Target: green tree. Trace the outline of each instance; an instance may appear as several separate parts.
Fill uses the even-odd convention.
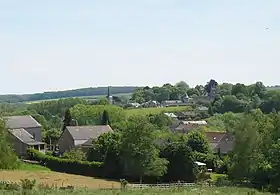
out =
[[[65,113],[64,119],[63,122],[63,131],[66,127],[67,126],[71,126],[72,118],[70,109],[67,109]]]
[[[17,157],[14,152],[10,144],[9,140],[10,138],[7,132],[8,131],[5,126],[5,123],[1,118],[0,123],[0,169],[13,169],[18,167],[18,161]]]
[[[175,86],[179,88],[184,90],[185,92],[190,88],[188,84],[184,81],[179,81],[181,82],[178,82]]]
[[[150,123],[151,123],[159,127],[160,128],[162,128],[170,126],[172,123],[172,119],[164,114],[165,113],[161,113],[157,114],[151,114],[149,115],[149,119]]]
[[[210,152],[210,147],[206,138],[203,134],[197,131],[192,131],[187,134],[187,140],[186,144],[194,151],[201,153],[205,153],[206,154]]]
[[[239,100],[235,97],[237,96],[232,95],[230,96],[225,96],[223,99],[221,106],[219,110],[220,113],[231,112],[239,113],[244,112],[245,109],[248,103],[249,102],[245,102],[241,100]]]
[[[50,128],[52,129],[48,129],[43,132],[43,137],[45,142],[49,144],[53,144],[57,142],[62,132],[60,129],[56,128]]]
[[[121,134],[117,132],[112,132],[114,133],[108,133],[100,135],[97,140],[93,140],[93,147],[88,151],[87,156],[87,160],[92,161],[104,162],[104,173],[107,178],[119,178],[122,176],[123,172],[123,166],[120,155],[121,145]]]
[[[64,153],[62,157],[63,158],[64,158],[80,161],[85,161],[86,159],[86,154],[80,149],[73,149],[69,151]]]
[[[216,87],[217,89],[218,83],[214,80],[212,79],[208,82],[207,83],[204,88],[205,91],[209,97],[215,97],[216,93],[215,94],[216,90]]]
[[[126,175],[132,177],[136,176],[140,178],[140,182],[142,182],[142,177],[146,175],[149,176],[156,176],[158,177],[163,175],[166,171],[166,166],[168,162],[166,160],[159,157],[159,151],[156,146],[155,140],[157,139],[155,130],[153,125],[148,121],[147,117],[143,116],[131,116],[128,120],[127,128],[122,132],[121,140],[121,144],[122,157],[124,164],[124,170]]]
[[[107,111],[105,109],[102,115],[102,125],[110,125],[109,115]]]
[[[247,96],[249,94],[248,89],[249,88],[245,85],[240,83],[238,83],[234,85],[233,84],[231,93],[232,95],[243,94]]]
[[[195,88],[191,88],[189,89],[188,89],[187,93],[190,97],[195,96],[200,96],[201,94],[199,90]]]
[[[233,85],[229,83],[223,83],[219,85],[217,86],[219,87],[217,87],[219,95],[223,96],[227,95],[231,95]]]
[[[196,179],[197,171],[197,167],[195,163],[194,164],[194,159],[192,151],[190,147],[186,144],[186,140],[182,137],[178,139],[169,139],[168,143],[163,147],[161,152],[161,156],[169,161],[167,172],[162,179],[167,182],[174,181],[178,181],[194,182]]]

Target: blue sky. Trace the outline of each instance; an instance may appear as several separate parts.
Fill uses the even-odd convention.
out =
[[[0,93],[27,93],[95,86],[140,85],[161,85],[165,83],[174,83],[183,80],[192,85],[203,84],[212,78],[220,82],[235,82],[250,83],[261,81],[268,85],[280,84],[279,76],[280,66],[280,0],[211,0],[138,0],[49,0],[45,1],[31,0],[0,0],[0,46],[1,84]]]

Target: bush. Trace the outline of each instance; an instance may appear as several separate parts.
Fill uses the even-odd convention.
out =
[[[35,187],[36,183],[36,180],[22,179],[21,180],[21,185],[23,190],[31,190]]]
[[[224,175],[222,176],[217,176],[215,183],[215,185],[220,187],[225,186],[232,186],[233,185],[231,181],[227,179],[229,178],[228,177]]]
[[[18,184],[14,182],[0,181],[0,190],[16,191],[19,191],[21,188],[22,187]]]
[[[103,162],[95,162],[81,161],[77,160],[60,158],[52,156],[46,155],[36,150],[32,149],[28,149],[27,154],[28,152],[29,159],[32,160],[38,161],[43,165],[49,168],[54,171],[67,173],[74,174],[82,175],[86,176],[103,177]]]

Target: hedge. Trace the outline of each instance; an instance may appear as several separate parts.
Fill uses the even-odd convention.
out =
[[[80,161],[68,159],[65,159],[48,155],[42,153],[34,149],[28,149],[27,152],[29,159],[32,160],[40,162],[40,164],[45,166],[49,168],[54,171],[80,175],[96,177],[103,177],[103,162],[96,162]]]

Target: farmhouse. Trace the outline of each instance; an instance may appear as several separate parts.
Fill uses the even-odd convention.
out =
[[[22,157],[26,156],[27,147],[28,148],[33,148],[38,150],[42,152],[45,152],[45,143],[42,142],[42,129],[41,125],[31,116],[28,115],[24,116],[14,116],[4,117],[8,130],[12,136],[11,137],[12,142],[15,150],[18,155]]]
[[[69,151],[74,148],[81,148],[86,150],[88,148],[92,146],[92,141],[97,138],[101,135],[105,133],[113,132],[112,128],[108,125],[97,125],[95,126],[67,126],[64,130],[62,134],[57,143],[59,147],[59,152],[62,153]]]
[[[234,144],[234,139],[232,134],[225,132],[206,132],[205,134],[207,138],[211,148],[214,153],[219,153],[224,155],[229,153],[229,152],[233,150]]]

